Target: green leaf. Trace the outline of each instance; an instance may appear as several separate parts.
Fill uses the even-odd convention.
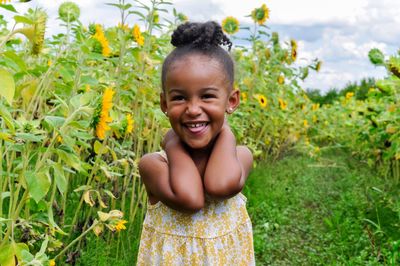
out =
[[[15,254],[13,251],[12,246],[10,243],[9,245],[3,246],[1,250],[0,251],[0,265],[5,266],[14,266],[15,264],[15,260],[14,258]]]
[[[85,170],[82,167],[80,159],[74,154],[68,153],[67,152],[63,150],[57,149],[57,153],[62,160],[69,166],[70,166],[80,172]]]
[[[48,170],[44,171],[43,171],[36,173],[33,171],[28,171],[25,173],[25,177],[29,192],[33,199],[38,203],[41,199],[45,197],[51,185],[51,181],[48,175]]]
[[[3,266],[14,266],[16,265],[15,258],[16,256],[19,263],[22,259],[22,253],[29,250],[27,245],[23,243],[17,243],[13,242],[4,246],[0,249],[0,265]]]
[[[15,131],[15,129],[13,121],[14,121],[12,117],[10,112],[7,109],[7,108],[0,103],[0,116],[5,122],[7,126],[12,132],[13,134]]]
[[[137,11],[129,11],[129,14],[135,14],[142,18],[144,20],[147,18],[141,13]]]
[[[11,106],[14,95],[15,91],[15,85],[13,77],[9,72],[4,69],[0,69],[0,96],[3,96],[7,101]]]
[[[99,155],[107,153],[108,149],[108,147],[107,146],[103,146],[100,142],[96,140],[94,144],[94,150],[96,154],[101,154]]]
[[[63,79],[66,83],[73,82],[74,79],[72,75],[69,70],[69,68],[68,70],[65,66],[61,66],[59,70],[60,74],[61,75]]]
[[[66,180],[62,166],[58,164],[54,164],[53,166],[54,172],[55,181],[58,189],[63,196],[67,190],[67,180]]]
[[[65,118],[64,117],[54,116],[46,116],[44,119],[46,122],[54,128],[55,128],[59,129],[64,123],[65,122]]]
[[[18,13],[17,10],[12,6],[14,5],[4,4],[0,4],[0,8],[3,8],[9,11],[16,13]]]
[[[34,23],[35,22],[30,19],[24,16],[16,15],[15,17],[14,15],[14,19],[17,23],[21,23],[33,25]]]
[[[36,135],[28,133],[16,133],[15,137],[25,141],[34,142],[41,142],[45,137],[40,135]]]
[[[81,84],[87,84],[93,86],[99,85],[97,84],[99,83],[98,80],[96,78],[89,76],[82,76],[81,79]]]
[[[87,185],[83,185],[74,190],[74,192],[77,192],[84,191],[88,190],[92,188],[92,186]]]
[[[5,57],[9,58],[18,68],[17,70],[20,71],[26,71],[26,65],[24,60],[13,51],[7,51],[3,53]],[[14,68],[15,70],[15,67]]]

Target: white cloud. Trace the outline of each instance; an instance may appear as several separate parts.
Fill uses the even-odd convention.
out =
[[[180,12],[184,13],[194,20],[203,21],[211,19],[220,21],[229,14],[237,17],[242,24],[252,24],[251,18],[245,16],[251,13],[253,9],[265,3],[270,10],[270,18],[267,23],[272,31],[279,31],[282,41],[287,41],[291,38],[297,39],[299,47],[299,65],[304,65],[317,57],[324,62],[321,73],[311,73],[309,78],[304,85],[327,91],[332,86],[339,87],[350,81],[355,81],[364,77],[382,77],[385,73],[384,69],[376,69],[369,63],[367,55],[371,48],[377,47],[387,54],[392,54],[399,48],[400,32],[397,26],[400,22],[400,0],[338,0],[332,1],[310,0],[295,1],[291,0],[248,0],[244,1],[232,0],[205,0],[201,1],[189,0],[174,0],[174,7]],[[110,26],[119,23],[120,15],[116,8],[104,5],[108,2],[118,2],[115,0],[71,0],[79,5],[81,9],[81,20],[84,25],[94,22]],[[48,36],[64,30],[59,27],[62,22],[56,19],[58,7],[64,1],[58,0],[38,0],[27,3],[15,3],[16,8],[23,14],[28,7],[41,6],[50,14]],[[129,20],[130,25],[137,21],[137,17]],[[12,19],[12,14],[6,14],[8,18]],[[130,3],[134,3],[134,0],[125,0]],[[149,0],[142,0],[149,4]]]

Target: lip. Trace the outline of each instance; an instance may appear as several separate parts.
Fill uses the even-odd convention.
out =
[[[209,128],[209,124],[210,123],[202,121],[204,122],[196,122],[184,123],[184,127],[185,131],[189,133],[190,135],[195,136],[200,136],[204,134],[207,130]],[[187,126],[187,124],[197,124],[199,123],[205,123],[206,125],[199,131],[191,131]]]

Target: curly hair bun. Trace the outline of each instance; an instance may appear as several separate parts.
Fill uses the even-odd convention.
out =
[[[171,44],[177,47],[181,47],[189,45],[202,49],[207,50],[215,46],[224,45],[228,46],[229,51],[232,45],[232,44],[228,37],[223,33],[221,26],[217,23],[213,21],[210,21],[203,23],[187,22],[183,24],[179,25],[172,35]]]

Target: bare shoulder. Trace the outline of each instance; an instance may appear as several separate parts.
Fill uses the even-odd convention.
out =
[[[252,163],[253,159],[253,155],[251,151],[247,146],[241,145],[242,146],[237,146],[236,148],[238,156],[243,157],[243,158],[251,161]]]
[[[168,165],[166,161],[159,153],[155,152],[151,153],[149,153],[144,155],[140,160],[138,166],[140,174],[144,182],[146,183],[146,179],[147,179],[158,176],[158,175],[167,173],[168,169]]]

